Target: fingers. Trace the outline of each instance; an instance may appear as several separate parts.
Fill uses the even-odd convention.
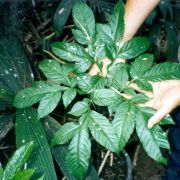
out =
[[[99,69],[97,65],[95,64],[93,64],[89,72],[89,75],[92,76],[97,75],[99,73]]]
[[[159,110],[149,119],[148,124],[148,128],[151,128],[162,120],[166,115],[170,113],[172,109],[164,106],[164,107]]]

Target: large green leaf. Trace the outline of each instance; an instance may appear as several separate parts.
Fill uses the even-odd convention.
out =
[[[179,63],[165,62],[166,63],[162,63],[155,65],[150,69],[145,72],[142,76],[142,78],[150,81],[158,81],[174,79],[180,79],[180,65]]]
[[[86,37],[83,33],[83,32],[77,29],[72,29],[72,34],[73,32],[74,37],[78,43],[85,45],[87,45],[89,43]]]
[[[87,93],[91,92],[96,89],[100,89],[104,88],[107,83],[107,79],[106,78],[99,75],[96,75],[92,77],[88,75],[84,75],[77,77],[78,83],[78,87],[85,92],[89,92]]]
[[[108,84],[110,87],[114,87],[114,88],[122,90],[127,84],[129,78],[129,74],[127,68],[127,67],[124,63],[120,63],[118,64],[114,64],[108,69],[109,73]]]
[[[114,43],[113,40],[113,38],[110,26],[107,24],[96,24],[96,32],[97,30],[96,39],[96,45],[110,44],[110,45]]]
[[[77,44],[73,43],[61,42],[57,42],[52,45],[52,49],[53,53],[60,57],[61,58],[71,62],[76,62],[75,65],[77,70],[81,72],[85,72],[91,65],[93,61],[93,59],[82,47]],[[84,67],[80,67],[79,63],[83,66]]]
[[[116,134],[118,138],[118,150],[121,151],[124,147],[128,141],[134,129],[135,123],[135,110],[134,106],[130,103],[129,102],[125,102],[121,104],[120,104],[116,111],[115,115],[114,116],[114,120],[113,118],[112,124],[115,130]]]
[[[110,27],[112,32],[114,41],[117,42],[123,37],[124,29],[124,5],[122,1],[120,0],[115,6],[113,13],[110,17],[109,22]]]
[[[62,97],[64,106],[67,107],[73,100],[76,96],[77,92],[75,88],[69,88],[71,89],[67,89],[66,92],[65,90]]]
[[[52,154],[55,160],[61,169],[61,170],[68,180],[75,180],[75,178],[71,175],[67,169],[65,162],[65,159],[67,151],[67,146],[63,145],[58,145],[60,146],[52,146],[51,148]],[[47,138],[51,141],[55,134],[59,129],[60,128],[60,124],[54,119],[52,117],[48,117],[43,121],[44,127],[45,129],[47,134]],[[98,175],[96,171],[90,162],[90,165],[86,175],[85,180],[99,180]]]
[[[161,163],[166,164],[166,160],[162,155],[160,150],[160,146],[155,137],[154,132],[153,134],[153,129],[148,129],[147,124],[147,118],[146,120],[143,113],[138,109],[136,109],[136,128],[137,134],[145,150],[151,158]]]
[[[92,58],[80,45],[73,43],[62,42],[58,42],[53,44],[52,45],[52,49],[53,53],[54,53],[61,58],[65,59],[66,60],[71,62],[75,62],[84,61],[84,63],[87,61],[91,61],[92,59]]]
[[[117,109],[119,105],[123,102],[123,97],[122,99],[119,95],[118,99],[115,99],[113,103],[107,107],[110,115],[111,115],[116,112]]]
[[[30,142],[25,145],[21,146],[13,155],[10,159],[8,163],[5,168],[3,175],[2,180],[13,179],[15,176],[16,172],[18,172],[27,160],[29,157],[31,153],[33,146],[33,142]]]
[[[61,0],[56,10],[55,14],[53,18],[53,27],[54,31],[59,35],[57,36],[60,36],[66,23],[71,12],[71,10],[73,6],[77,0]]]
[[[119,50],[118,57],[120,58],[127,59],[131,59],[136,57],[147,50],[149,46],[149,42],[147,38],[143,37],[136,37],[132,39],[125,43],[123,47]]]
[[[64,144],[70,141],[74,136],[79,128],[80,128],[78,123],[74,122],[69,122],[71,123],[67,123],[60,127],[60,128],[55,135],[55,136],[52,141],[53,146],[54,145],[59,144]]]
[[[26,180],[30,180],[31,176],[34,174],[35,170],[33,169],[25,169],[23,170],[22,170],[16,173],[15,176],[13,180],[23,180],[21,179]]]
[[[88,112],[89,106],[89,99],[85,98],[84,97],[83,101],[79,101],[76,103],[74,105],[70,111],[69,114],[76,116],[80,116],[86,112],[87,110]]]
[[[91,152],[91,142],[90,142],[88,130],[81,128],[80,128],[73,138],[70,144],[69,145],[66,157],[66,161],[67,167],[71,174],[77,178],[78,179],[83,179],[88,169]]]
[[[51,92],[53,93],[49,93],[44,96],[40,102],[38,108],[38,118],[42,118],[48,115],[49,114],[55,109],[59,102],[61,98],[61,92]]]
[[[57,179],[53,162],[52,156],[50,150],[50,148],[48,144],[44,130],[41,123],[37,118],[38,115],[36,110],[31,108],[27,109],[19,109],[16,114],[16,141],[17,147],[20,147],[22,144],[27,143],[33,141],[34,143],[34,147],[30,157],[28,161],[27,162],[27,167],[33,169],[37,167],[32,179],[36,179],[43,175],[45,180],[49,180],[50,179],[55,180]]]
[[[43,72],[47,79],[52,80],[56,82],[61,83],[64,79],[61,66],[60,65],[57,61],[49,59],[50,60],[45,60],[41,61],[38,65],[39,69]]]
[[[91,132],[92,135],[98,143],[110,150],[117,153],[118,151],[118,141],[117,137],[115,133],[115,131],[112,125],[106,117],[101,114],[95,111],[91,111],[89,115],[90,120],[89,121],[89,128]]]
[[[171,116],[170,115],[166,115],[159,123],[159,125],[174,125],[175,123]],[[156,112],[154,109],[147,107],[143,107],[142,106],[141,111],[146,114],[146,116],[150,117],[149,118],[153,116]]]
[[[89,43],[92,43],[94,39],[95,31],[95,22],[94,15],[92,11],[86,4],[82,3],[76,3],[73,8],[72,15],[73,15],[73,19],[75,24],[82,32],[86,38]]]
[[[16,96],[14,100],[14,106],[18,108],[22,108],[29,107],[34,104],[41,100],[43,97],[49,93],[57,92],[62,90],[62,87],[58,85],[54,84],[50,83],[52,84],[43,81],[39,81],[35,83],[34,82],[34,86],[29,88],[27,88],[19,92]]]
[[[95,104],[99,105],[100,106],[107,106],[113,104],[113,102],[119,98],[119,95],[112,90],[110,89],[98,89],[96,90],[92,93],[91,98]]]
[[[151,67],[153,63],[154,58],[153,55],[149,54],[143,54],[141,55],[137,58],[135,60],[132,64],[131,66],[130,73],[132,77],[132,78],[137,79],[139,77]]]

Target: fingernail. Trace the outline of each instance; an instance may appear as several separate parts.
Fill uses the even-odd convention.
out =
[[[153,124],[149,124],[148,122],[148,127],[150,130],[153,126]]]

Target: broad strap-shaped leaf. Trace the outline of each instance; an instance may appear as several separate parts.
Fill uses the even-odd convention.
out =
[[[3,173],[3,169],[1,163],[0,164],[0,179],[2,179]]]
[[[91,111],[89,115],[90,120],[89,121],[89,128],[91,132],[92,135],[97,142],[108,149],[114,152],[118,153],[118,141],[117,137],[115,133],[115,131],[112,125],[106,117],[99,113],[95,111]]]
[[[132,78],[136,79],[138,78],[152,66],[154,58],[153,55],[149,54],[143,54],[141,55],[137,58],[135,60],[132,64],[131,66],[130,73]]]
[[[88,169],[91,152],[91,144],[89,136],[88,130],[83,128],[80,128],[76,133],[71,142],[69,145],[66,157],[66,161],[67,167],[69,171],[72,175],[78,179],[83,179]]]
[[[180,65],[179,63],[165,62],[166,63],[162,63],[155,65],[150,69],[145,72],[142,76],[142,78],[150,81],[158,81],[174,79],[180,79]]]
[[[97,30],[96,39],[96,43],[95,41],[96,46],[99,45],[109,44],[108,45],[114,44],[112,32],[110,26],[107,24],[96,24],[96,32]]]
[[[123,2],[120,0],[118,0],[120,1],[116,4],[112,15],[110,16],[109,23],[113,36],[114,41],[117,42],[123,37],[124,29],[124,11],[125,11]]]
[[[14,100],[14,106],[18,108],[22,108],[29,107],[41,100],[46,94],[61,91],[62,89],[62,87],[58,85],[54,84],[50,83],[52,84],[43,81],[39,81],[35,83],[34,82],[34,86],[29,88],[27,88],[19,92],[16,96]]]
[[[59,102],[61,98],[61,92],[51,92],[53,93],[49,93],[44,96],[40,102],[38,108],[38,118],[42,118],[48,115],[49,114],[55,109]]]
[[[17,147],[19,147],[24,144],[33,141],[34,143],[34,147],[30,157],[29,158],[27,162],[27,168],[36,169],[35,173],[33,175],[32,179],[37,179],[41,176],[44,176],[44,179],[50,179],[57,180],[53,161],[50,149],[43,126],[42,127],[41,121],[39,121],[37,117],[38,115],[36,110],[32,108],[27,108],[29,109],[19,109],[16,113],[16,141]],[[48,126],[48,124],[45,125]]]
[[[66,108],[73,100],[76,96],[77,92],[75,88],[70,88],[65,91],[64,92],[62,96],[63,103]]]
[[[15,180],[23,180],[21,179],[26,180],[30,180],[31,176],[34,174],[35,170],[36,169],[26,169],[19,171],[16,173],[14,178],[12,179]]]
[[[160,146],[157,141],[152,130],[153,129],[148,129],[147,124],[147,119],[145,119],[144,115],[140,110],[136,108],[136,119],[135,117],[136,123],[136,128],[137,134],[139,138],[139,139],[148,155],[153,159],[159,162],[160,163],[166,164],[166,160],[162,155],[160,150]]]
[[[58,42],[51,45],[53,53],[60,57],[61,58],[71,62],[78,62],[83,61],[84,63],[88,63],[93,61],[92,57],[79,45],[74,43],[60,42]]]
[[[136,37],[132,39],[125,43],[123,47],[119,50],[118,57],[120,58],[127,59],[131,59],[136,57],[147,50],[149,47],[149,42],[147,38],[143,37]]]
[[[92,43],[94,39],[95,31],[95,22],[94,15],[92,11],[85,3],[81,3],[79,2],[74,5],[72,13],[74,22],[77,27],[81,30],[85,37],[88,42],[88,43]]]
[[[98,90],[94,90],[91,96],[91,98],[95,104],[99,105],[100,106],[107,106],[113,104],[113,102],[119,98],[119,95],[112,90],[110,89],[96,89]]]
[[[89,106],[89,99],[85,98],[81,101],[79,101],[76,103],[74,105],[70,111],[69,114],[76,116],[80,116],[86,112],[87,110],[88,112]]]
[[[60,127],[60,128],[55,135],[55,136],[52,141],[53,146],[54,145],[59,144],[64,144],[70,141],[74,136],[80,127],[78,123],[74,122],[69,122],[71,123],[67,123]]]
[[[121,103],[117,109],[113,119],[112,124],[115,130],[116,134],[118,138],[118,150],[121,151],[124,147],[128,141],[130,137],[133,132],[135,124],[135,108],[132,104],[128,102],[123,102],[125,103]]]
[[[128,81],[129,77],[128,69],[128,65],[127,67],[124,63],[121,63],[117,64],[113,64],[109,69],[109,75],[108,84],[110,87],[114,87],[114,88],[122,90],[126,85]]]
[[[7,165],[6,166],[4,171],[2,180],[13,179],[16,173],[17,172],[18,172],[27,160],[29,157],[31,153],[33,146],[33,142],[30,142],[25,145],[21,146],[13,155],[10,159]]]

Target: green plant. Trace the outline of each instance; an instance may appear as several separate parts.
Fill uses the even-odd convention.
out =
[[[66,158],[66,164],[69,172],[78,179],[82,179],[87,171],[91,154],[91,147],[90,134],[100,144],[113,152],[118,153],[124,148],[135,128],[140,140],[145,150],[151,158],[161,163],[166,164],[166,160],[161,153],[161,148],[170,149],[166,134],[162,129],[160,125],[169,124],[173,124],[171,117],[165,117],[161,124],[151,129],[147,129],[147,121],[155,111],[149,108],[141,108],[138,103],[144,103],[150,99],[144,95],[135,91],[129,87],[132,82],[137,84],[141,89],[145,90],[152,91],[152,87],[149,81],[159,81],[173,79],[180,79],[180,65],[175,63],[167,63],[155,64],[153,55],[147,53],[143,54],[149,47],[149,43],[147,39],[143,37],[136,37],[123,44],[121,41],[124,30],[124,5],[120,0],[115,7],[113,13],[106,24],[96,24],[93,13],[87,5],[82,3],[77,3],[73,8],[73,18],[77,29],[72,30],[76,41],[80,44],[74,43],[59,42],[52,44],[52,52],[57,56],[56,59],[47,59],[39,63],[39,67],[46,77],[48,81],[38,81],[34,83],[32,87],[24,89],[16,95],[14,102],[14,106],[18,108],[24,108],[29,107],[39,102],[38,111],[38,117],[43,118],[53,111],[61,100],[66,108],[70,107],[74,103],[68,114],[75,116],[80,120],[66,123],[62,126],[56,134],[52,142],[53,145],[69,143]],[[110,59],[111,63],[108,67],[108,76],[104,78],[101,74],[91,77],[87,73],[93,63],[97,64],[100,70],[102,69],[102,61],[106,56]],[[95,109],[98,105],[108,109],[109,115],[110,116],[106,117]],[[123,58],[127,62],[115,64],[114,61],[118,58]],[[78,94],[83,100],[76,102],[75,98]],[[133,95],[131,99],[126,98],[126,94]],[[56,62],[60,60],[61,64]],[[67,60],[63,61],[59,59]]]
[[[33,143],[31,142],[27,144],[22,146],[17,150],[16,151],[12,156],[6,166],[4,170],[4,172],[2,167],[0,163],[0,179],[3,180],[8,180],[12,179],[15,180],[19,180],[23,178],[25,180],[29,180],[30,178],[33,174],[35,170],[36,169],[26,169],[26,166],[22,171],[21,169],[23,165],[25,165],[26,162],[31,153],[33,147]]]

